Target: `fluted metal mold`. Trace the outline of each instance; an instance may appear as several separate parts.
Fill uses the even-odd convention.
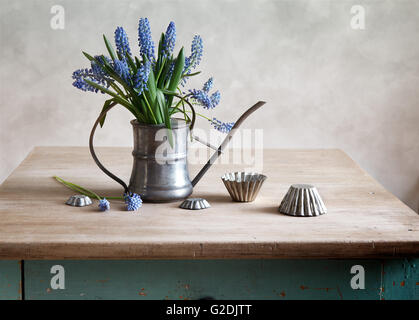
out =
[[[92,200],[87,196],[85,195],[73,195],[67,200],[66,204],[69,205],[78,207],[82,207],[87,206],[92,204]]]
[[[267,177],[264,175],[256,173],[236,172],[232,173],[228,173],[224,174],[221,178],[231,197],[234,201],[241,202],[250,202],[254,201],[260,190],[262,185]]]
[[[327,213],[327,210],[317,190],[313,185],[303,184],[295,184],[291,185],[287,193],[284,197],[279,207],[279,211],[284,214],[294,216],[304,216],[308,217],[313,216],[318,216]]]
[[[180,208],[185,209],[194,210],[198,210],[205,209],[210,207],[210,205],[207,200],[206,200],[202,198],[188,198],[181,203]]]

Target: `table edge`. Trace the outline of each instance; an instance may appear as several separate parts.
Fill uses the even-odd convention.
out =
[[[376,243],[372,242],[338,243],[312,243],[247,243],[243,242],[227,244],[223,243],[140,243],[121,244],[85,243],[29,243],[25,244],[17,243],[0,244],[0,260],[58,260],[63,259],[86,260],[131,260],[135,259],[142,260],[166,259],[170,260],[187,259],[358,259],[419,257],[419,241],[411,241],[407,242],[384,242]]]

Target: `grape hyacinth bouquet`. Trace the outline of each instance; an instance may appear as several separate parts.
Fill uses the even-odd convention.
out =
[[[169,143],[173,143],[171,132],[171,118],[175,115],[180,113],[193,129],[197,115],[209,121],[215,129],[225,133],[229,132],[233,126],[234,122],[226,123],[214,118],[210,118],[200,113],[195,112],[194,105],[199,105],[206,109],[212,109],[220,103],[220,91],[210,93],[213,88],[213,78],[208,79],[201,89],[190,89],[185,92],[184,87],[190,77],[198,75],[201,71],[194,71],[201,62],[203,51],[203,41],[199,35],[195,35],[192,41],[190,55],[185,57],[183,46],[175,57],[174,52],[176,37],[176,30],[174,22],[170,22],[165,33],[161,34],[157,49],[152,39],[150,25],[147,18],[140,18],[138,32],[139,56],[135,56],[131,49],[126,31],[121,27],[116,28],[114,36],[116,51],[104,34],[103,37],[108,55],[91,55],[83,51],[84,56],[90,61],[90,68],[79,69],[73,72],[73,86],[81,90],[110,95],[110,99],[106,100],[102,109],[103,116],[99,125],[103,126],[107,111],[115,104],[121,105],[131,112],[139,122],[150,124],[164,124],[168,131]],[[91,191],[56,177],[57,180],[72,189],[98,199],[100,210],[105,211],[110,209],[108,200]],[[128,210],[136,210],[140,207],[142,202],[140,196],[136,194],[123,194]]]
[[[157,50],[157,58],[155,54],[156,49],[152,38],[148,18],[140,18],[139,23],[138,33],[139,51],[139,57],[133,55],[129,43],[127,34],[122,27],[117,27],[115,31],[115,40],[116,52],[105,35],[103,37],[109,56],[101,55],[92,56],[84,52],[82,53],[90,60],[91,67],[77,70],[73,74],[74,86],[84,91],[100,92],[112,96],[104,103],[103,110],[107,109],[110,104],[114,102],[123,106],[129,110],[139,122],[150,124],[164,124],[169,130],[171,126],[171,118],[178,113],[182,113],[186,121],[192,122],[190,114],[196,114],[191,102],[200,105],[205,109],[212,109],[220,103],[220,92],[216,91],[210,94],[213,87],[213,78],[211,78],[203,85],[202,89],[192,89],[185,93],[181,87],[185,86],[188,78],[199,74],[200,72],[193,72],[200,63],[203,52],[203,41],[199,35],[195,35],[192,42],[190,55],[185,57],[183,46],[175,58],[173,54],[176,38],[176,30],[174,22],[170,22],[165,33],[161,34]],[[199,113],[199,115],[211,122],[216,129],[227,133],[234,123],[224,123],[214,118],[210,119]]]

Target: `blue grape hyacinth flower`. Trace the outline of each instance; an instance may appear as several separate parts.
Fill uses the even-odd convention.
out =
[[[175,63],[173,62],[171,62],[169,66],[168,73],[167,71],[166,77],[166,81],[171,79],[171,78],[173,74]]]
[[[219,91],[217,91],[210,96],[209,95],[209,91],[212,89],[213,85],[213,78],[211,77],[204,85],[202,90],[195,89],[189,90],[192,99],[193,99],[198,103],[202,105],[205,109],[212,109],[216,107],[219,103],[220,101],[220,95]]]
[[[190,74],[192,70],[198,66],[201,60],[203,53],[203,43],[202,39],[199,35],[195,35],[192,42],[191,49],[191,54],[190,56],[185,58],[185,61],[183,73],[185,75],[187,75],[182,78],[182,80],[181,84],[184,86],[188,77],[186,76]]]
[[[99,90],[101,93],[105,93],[85,82],[85,80],[89,80],[103,86],[109,87],[109,82],[112,81],[103,74],[97,74],[97,69],[95,72],[94,70],[85,68],[86,69],[79,69],[74,71],[72,75],[72,79],[74,79],[73,86],[83,91],[89,91],[97,93]]]
[[[191,97],[198,103],[202,105],[205,109],[211,109],[214,107],[210,98],[207,93],[202,90],[193,89],[188,91],[191,93]]]
[[[213,85],[213,78],[211,78],[213,77],[209,78],[207,82],[203,85],[203,89],[202,90],[206,93],[207,93],[212,89]]]
[[[126,54],[131,55],[131,52],[129,44],[128,37],[125,30],[121,27],[117,27],[115,31],[115,43],[117,50],[117,52],[121,58],[125,58]]]
[[[97,92],[98,90],[84,81],[86,79],[94,81],[94,77],[93,76],[89,71],[88,69],[78,69],[73,72],[72,77],[75,80],[72,85],[77,88],[83,91],[88,91]]]
[[[220,94],[218,90],[216,92],[212,94],[210,98],[213,108],[219,104],[221,95]]]
[[[134,83],[134,87],[139,95],[141,95],[144,90],[148,90],[147,84],[150,72],[151,72],[151,63],[147,60],[138,70],[137,74],[134,77],[133,81]]]
[[[221,132],[226,133],[227,133],[231,130],[235,123],[233,122],[223,122],[215,118],[214,118],[211,120],[210,121],[215,129]]]
[[[138,37],[139,44],[140,50],[140,54],[146,56],[150,62],[154,63],[155,61],[154,51],[155,49],[154,43],[152,39],[151,32],[151,30],[149,22],[147,18],[142,18],[139,20]]]
[[[125,201],[127,210],[130,211],[135,211],[139,209],[142,205],[142,201],[141,196],[135,193],[125,193],[124,196]]]
[[[108,75],[106,71],[103,68],[103,57],[101,56],[96,56],[93,58],[97,59],[91,61],[91,69],[93,74],[94,74],[97,79],[103,78]]]
[[[192,69],[199,65],[200,62],[202,57],[203,51],[203,43],[202,39],[199,35],[195,35],[192,42],[191,49],[191,54],[188,60],[189,67]]]
[[[114,69],[115,71],[119,76],[122,79],[127,83],[131,83],[130,82],[131,77],[129,68],[127,63],[126,60],[118,60],[118,59],[114,61]]]
[[[163,50],[162,48],[164,58],[170,57],[173,52],[175,46],[176,38],[176,30],[174,22],[170,22],[165,34],[163,44]]]
[[[99,203],[98,208],[99,206],[100,211],[106,211],[110,210],[110,205],[109,201],[105,198],[104,198],[100,200]]]

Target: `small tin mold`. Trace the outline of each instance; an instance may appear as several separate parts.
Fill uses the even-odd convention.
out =
[[[67,200],[66,204],[72,206],[78,207],[82,207],[87,206],[92,204],[92,200],[87,196],[83,195],[73,195]]]
[[[185,209],[194,210],[198,210],[205,209],[210,207],[210,205],[207,200],[206,200],[202,198],[188,198],[181,203],[180,208]]]
[[[234,201],[241,202],[250,202],[254,201],[260,190],[262,185],[267,177],[264,175],[256,173],[236,172],[232,173],[228,173],[224,174],[221,178],[231,197]]]
[[[287,215],[296,216],[306,216],[304,217],[318,216],[327,213],[327,210],[317,190],[313,185],[303,184],[295,184],[291,185],[287,193],[284,197],[279,207],[279,212]]]

